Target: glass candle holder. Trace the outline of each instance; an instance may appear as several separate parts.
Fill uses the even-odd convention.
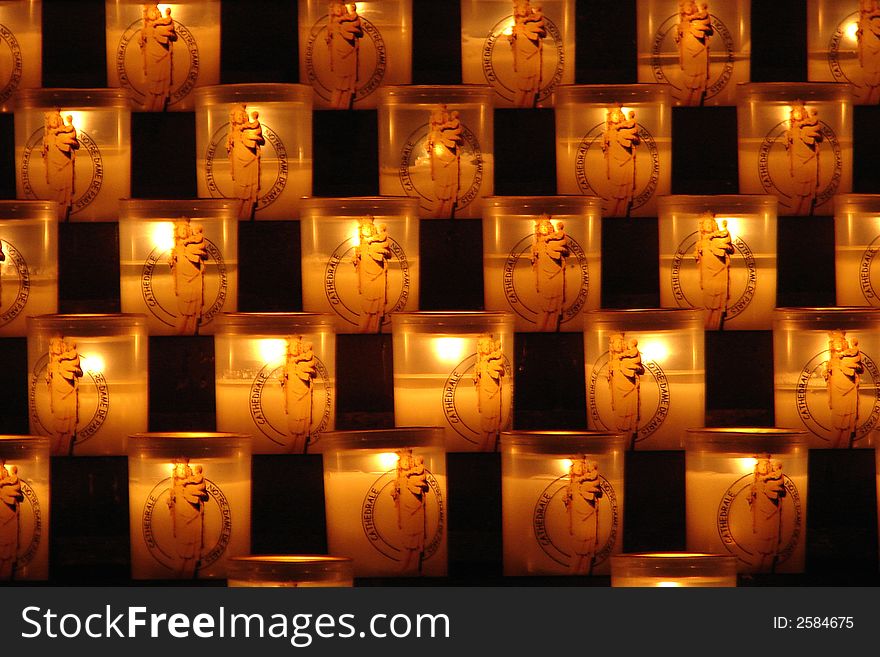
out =
[[[776,306],[777,266],[777,201],[774,196],[665,196],[658,199],[660,257],[660,303],[665,307],[699,308],[703,311],[706,330],[770,330],[772,322],[772,313]]]
[[[635,553],[615,555],[611,559],[611,587],[711,587],[716,588],[737,587],[737,559],[733,556],[728,555],[680,552],[655,552],[651,553]]]
[[[385,84],[410,84],[412,68],[412,0],[371,0],[348,4],[338,0],[303,0],[299,5],[299,62],[300,80],[309,82],[313,89],[315,107],[322,109],[367,109],[376,107],[378,89]]]
[[[600,307],[601,281],[601,199],[594,197],[558,197],[491,197],[484,200],[483,235],[483,261],[485,309],[493,311],[512,311],[515,316],[515,328],[517,332],[544,331],[582,331],[582,311]]]
[[[880,195],[838,195],[834,200],[836,287],[836,301],[838,306],[880,306],[880,274],[876,257],[880,243]]]
[[[238,205],[239,219],[293,220],[298,217],[300,198],[312,195],[312,92],[310,86],[295,84],[236,84],[203,87],[195,90],[197,184],[199,197],[228,198]]]
[[[336,399],[335,336],[332,316],[327,314],[289,313],[230,313],[219,316],[214,342],[217,430],[253,435],[253,453],[302,453],[316,450],[321,433],[334,428]]]
[[[251,452],[249,436],[225,433],[143,433],[130,436],[128,448],[131,572],[133,579],[222,579],[227,577],[227,562],[230,557],[249,554],[251,522]]]
[[[721,429],[691,429],[686,432],[686,543],[689,551],[729,554],[736,557],[738,573],[799,573],[804,571],[806,542],[808,449],[806,432],[777,428],[725,428]]]
[[[12,98],[16,91],[27,88],[40,88],[42,80],[42,0],[1,0],[0,5],[0,81],[0,111],[7,112],[12,111]]]
[[[447,488],[443,430],[438,428],[400,428],[394,429],[327,433],[323,457],[326,521],[329,553],[352,558],[356,577],[446,576],[447,571]]]
[[[585,314],[585,357],[588,427],[593,430],[622,432],[627,436],[631,450],[680,450],[685,428],[704,425],[705,409],[705,363],[703,317],[701,311],[689,309],[592,310]]]
[[[873,0],[807,0],[808,77],[810,81],[847,83],[852,84],[855,104],[876,105],[880,100],[880,6]]]
[[[642,83],[656,82],[671,84],[674,102],[679,105],[691,106],[714,105],[734,105],[736,98],[736,84],[750,81],[751,27],[750,23],[751,3],[747,0],[715,0],[708,2],[669,0],[648,0],[637,4],[638,62],[638,81]]]
[[[0,488],[3,503],[0,510],[0,581],[47,580],[49,576],[50,484],[50,456],[49,439],[41,436],[0,435]]]
[[[513,390],[513,316],[509,313],[473,312],[421,312],[417,313],[395,313],[392,317],[394,412],[396,426],[411,426],[423,422],[444,427],[447,451],[494,451],[500,432],[510,428],[512,420]]]
[[[870,446],[874,443],[880,411],[880,310],[869,308],[784,308],[775,310],[773,325],[775,423],[807,430],[810,434],[810,446],[816,448],[841,448]]]
[[[220,80],[220,29],[221,19],[220,0],[180,0],[174,3],[148,3],[132,0],[105,0],[106,30],[106,54],[108,86],[124,88],[131,99],[133,108],[140,111],[159,112],[167,110],[188,111],[192,109],[192,90],[198,86],[218,84]]]
[[[493,92],[489,86],[391,86],[382,88],[379,93],[378,117],[379,125],[379,193],[386,196],[409,196],[419,199],[420,216],[436,218],[479,218],[481,210],[480,199],[493,193],[494,175],[493,140]]]
[[[627,438],[623,434],[579,432],[515,432],[501,434],[503,565],[504,575],[609,575],[609,557],[622,549],[624,506],[624,452]]]
[[[772,194],[779,199],[779,214],[800,216],[832,214],[832,199],[835,194],[851,192],[853,157],[852,93],[850,85],[833,83],[753,83],[739,85],[737,99],[739,191],[745,194]]]
[[[230,557],[227,561],[227,587],[278,587],[283,588],[304,587],[353,587],[353,567],[351,558],[322,555],[249,555],[251,556]]]
[[[50,201],[0,201],[0,337],[26,336],[26,316],[55,313],[58,309],[58,235],[56,206]]]
[[[360,198],[309,198],[302,201],[300,222],[303,307],[305,311],[334,313],[337,333],[378,333],[389,329],[391,313],[417,309],[419,298],[419,235],[418,200],[410,197],[364,197]]]
[[[220,199],[170,200],[120,200],[119,221],[121,310],[147,314],[150,335],[187,335],[214,333],[217,316],[224,311],[234,311],[236,307],[238,275],[238,232],[236,207],[233,202]]]
[[[603,201],[603,216],[619,217],[638,216],[656,216],[656,195],[669,194],[671,187],[671,93],[669,85],[645,84],[641,85],[562,85],[557,90],[555,118],[556,124],[557,191],[562,194],[581,194],[601,197]]]
[[[552,106],[554,88],[560,84],[574,83],[575,28],[575,2],[571,0],[461,0],[461,39],[462,81],[466,84],[490,84],[495,92],[495,102],[498,107],[515,107],[526,108]]]
[[[148,425],[148,345],[146,316],[137,314],[96,315],[44,315],[27,318],[28,394],[31,433],[50,437],[52,455],[125,455],[125,439],[128,434],[146,430]]]
[[[130,196],[131,147],[129,102],[124,92],[110,89],[23,89],[16,95],[14,121],[17,198],[56,201],[59,221],[116,221],[119,199]]]

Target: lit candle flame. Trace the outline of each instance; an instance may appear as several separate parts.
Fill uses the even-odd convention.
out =
[[[80,367],[85,372],[102,373],[105,369],[105,362],[102,356],[97,354],[89,356],[80,354]]]
[[[721,228],[722,230],[723,222],[726,222],[726,230],[730,233],[731,239],[736,239],[742,236],[740,222],[738,218],[716,216],[716,221],[720,230]]]
[[[859,28],[858,22],[851,22],[846,26],[844,31],[846,36],[850,41],[857,42],[857,32]]]
[[[151,239],[155,249],[161,252],[170,251],[175,246],[175,234],[174,236],[175,227],[173,222],[159,222],[154,225],[152,232]]]
[[[649,339],[644,341],[639,340],[638,348],[642,356],[643,360],[661,363],[667,359],[669,355],[669,350],[667,342],[655,339]]]
[[[433,349],[437,359],[443,362],[455,365],[462,361],[467,348],[468,341],[462,338],[447,337],[433,339]]]
[[[743,474],[747,474],[754,473],[757,462],[757,459],[753,457],[748,457],[744,458],[735,458],[736,468],[739,472]]]
[[[287,349],[287,341],[283,339],[262,339],[258,341],[258,351],[263,362],[267,364],[271,364],[284,361],[286,357]]]
[[[375,457],[377,462],[379,471],[387,471],[396,468],[398,463],[399,458],[397,454],[393,452],[384,452],[379,454]]]

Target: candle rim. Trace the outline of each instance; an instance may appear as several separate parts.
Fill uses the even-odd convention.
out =
[[[847,212],[854,213],[869,213],[871,214],[880,213],[880,194],[862,194],[854,193],[852,194],[838,194],[833,197],[833,206],[835,215],[839,213]]]
[[[238,222],[237,208],[232,202],[226,199],[203,198],[185,199],[145,199],[123,198],[119,200],[118,221],[140,220],[145,221],[172,221],[182,216],[195,220],[214,219],[226,219]]]
[[[315,581],[352,580],[354,560],[350,557],[330,555],[316,555],[312,554],[300,555],[266,554],[268,555],[246,555],[232,556],[227,559],[227,580],[254,581],[282,581],[304,579]]]
[[[445,450],[445,428],[438,426],[409,426],[388,428],[355,430],[342,430],[326,431],[321,433],[322,452],[325,454],[335,451],[362,450],[381,451],[409,448],[429,447]]]
[[[379,88],[378,93],[379,106],[401,105],[413,103],[442,104],[454,105],[467,102],[485,103],[490,108],[494,106],[494,90],[489,84],[427,85],[385,85]]]
[[[649,102],[671,104],[672,100],[672,86],[666,83],[626,83],[622,84],[561,84],[556,87],[553,93],[555,105],[569,104],[576,105],[585,103],[604,106],[617,104],[624,105]]]
[[[24,110],[53,109],[60,106],[64,110],[82,110],[111,108],[131,110],[132,102],[125,89],[117,88],[83,88],[59,87],[57,88],[27,88],[21,89],[15,93],[11,100],[14,110]]]
[[[843,328],[876,328],[875,323],[880,317],[880,308],[869,306],[845,306],[825,307],[817,306],[815,307],[779,307],[774,309],[772,322],[775,330],[785,328],[787,323],[791,323],[793,329],[802,328],[803,324],[816,325],[810,327],[815,330],[837,330]]]
[[[706,575],[730,576],[735,577],[737,572],[737,560],[736,556],[715,553],[676,551],[664,552],[647,552],[625,553],[610,556],[612,577],[637,576],[641,575],[654,576],[684,577]]]
[[[50,223],[53,222],[57,223],[58,217],[57,203],[53,201],[24,199],[20,200],[8,199],[0,200],[0,223],[7,221],[30,220],[43,220]]]
[[[503,311],[463,311],[422,311],[394,312],[390,313],[392,328],[410,325],[450,326],[460,329],[469,329],[475,333],[485,332],[491,327],[501,326],[501,328],[508,327],[512,333],[514,324],[514,313]]]
[[[373,210],[380,214],[405,213],[411,214],[417,219],[419,204],[419,199],[415,197],[401,196],[321,197],[305,196],[300,198],[300,219],[315,218],[339,219],[350,220],[364,214],[369,214],[368,210]],[[308,211],[316,212],[313,217],[306,217]],[[342,213],[346,211],[352,212],[350,216]],[[326,212],[317,214],[318,209]]]
[[[525,195],[521,196],[513,195],[495,195],[481,198],[484,210],[495,208],[503,209],[512,208],[520,209],[526,207],[534,206],[534,214],[546,213],[551,215],[560,213],[557,206],[563,206],[563,210],[587,212],[592,211],[601,211],[604,200],[597,196],[570,194],[572,195],[559,195],[545,196]]]
[[[327,328],[332,334],[335,321],[335,316],[331,313],[305,312],[236,312],[221,312],[215,319],[215,335],[227,334],[232,335],[239,335],[256,338],[263,337],[273,337],[284,338],[296,334],[304,329]]]
[[[707,450],[722,453],[736,453],[753,455],[757,453],[792,453],[808,446],[810,433],[803,429],[783,427],[703,427],[701,428],[686,428],[685,433],[685,451],[703,451]]]
[[[576,453],[597,454],[608,453],[618,450],[625,450],[628,436],[624,433],[608,431],[579,431],[551,430],[529,431],[514,430],[500,433],[500,450],[515,454],[540,454],[568,458]]]
[[[247,103],[287,102],[305,104],[311,111],[313,100],[313,91],[312,86],[298,83],[277,83],[256,82],[252,83],[244,83],[209,85],[195,88],[192,93],[196,110],[203,110],[210,106]]]
[[[811,81],[805,82],[741,82],[736,85],[737,104],[743,104],[753,100],[786,102],[790,103],[799,100],[806,102],[847,100],[851,101],[855,92],[850,83]]]
[[[778,198],[772,195],[762,194],[735,194],[713,195],[668,194],[670,195],[657,195],[658,211],[661,215],[666,211],[688,205],[695,205],[700,207],[693,208],[694,212],[710,210],[718,214],[726,214],[731,212],[730,207],[739,210],[745,209],[762,210],[771,208],[778,210]]]
[[[115,329],[132,328],[137,329],[135,333],[147,333],[147,314],[139,313],[57,313],[55,314],[33,315],[26,317],[27,332],[35,331],[54,330],[66,332],[73,332],[84,337],[103,336],[103,332],[93,333],[105,329]],[[81,333],[87,330],[87,334]]]

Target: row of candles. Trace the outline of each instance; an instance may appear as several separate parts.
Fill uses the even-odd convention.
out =
[[[227,578],[231,585],[310,585],[349,586],[353,577],[446,577],[449,500],[443,428],[407,427],[392,429],[327,433],[323,461],[328,556],[250,556],[251,436],[232,433],[146,433],[129,436],[128,455],[131,570],[133,580]],[[643,571],[626,585],[652,585],[646,572],[665,562],[681,569],[684,582],[662,570],[653,577],[693,586],[735,586],[737,574],[802,573],[805,565],[808,448],[806,432],[782,429],[689,429],[685,432],[687,553],[622,556],[624,501],[624,452],[630,437],[620,432],[504,432],[501,437],[501,478],[503,566],[505,576],[566,575],[606,575],[625,580],[628,570]],[[49,571],[49,439],[38,436],[0,436],[0,580],[47,579]]]
[[[43,315],[29,318],[27,388],[30,432],[51,437],[54,455],[124,455],[126,435],[147,430],[149,413],[146,316],[134,314],[112,315]],[[323,452],[323,435],[335,427],[337,395],[336,338],[329,315],[301,313],[224,313],[214,337],[216,424],[219,430],[254,435],[254,451],[261,454]],[[626,433],[630,450],[680,450],[685,428],[704,426],[706,377],[702,317],[698,309],[588,311],[583,330],[587,427]],[[419,312],[392,314],[394,420],[397,426],[428,424],[444,428],[446,450],[458,452],[496,451],[498,435],[512,426],[514,390],[513,320],[511,314],[486,312]],[[811,448],[872,447],[880,418],[880,371],[876,365],[880,343],[880,309],[777,309],[773,330],[775,419],[779,425],[807,430]]]
[[[287,220],[301,218],[312,189],[312,100],[308,86],[291,84],[214,85],[196,90],[195,131],[198,197],[234,201],[240,219]],[[494,189],[494,119],[491,87],[483,85],[452,86],[389,86],[379,91],[378,126],[379,193],[384,196],[407,196],[417,199],[421,218],[480,218]],[[601,197],[603,217],[658,216],[658,197],[671,193],[672,123],[671,86],[664,84],[632,85],[560,85],[555,92],[557,190],[561,194]],[[38,89],[18,92],[14,119],[17,198],[56,201],[59,220],[118,221],[119,199],[131,196],[131,112],[123,92],[103,89]],[[778,214],[794,215],[831,214],[833,196],[852,192],[853,164],[853,110],[850,85],[838,83],[752,83],[738,86],[739,192],[746,194],[769,194],[779,199]],[[530,166],[526,143],[521,151],[522,167]],[[356,140],[354,132],[340,138]]]
[[[145,3],[132,0],[106,0],[106,59],[108,84],[123,89],[140,111],[190,110],[194,88],[219,83],[221,0],[184,0],[173,3]],[[412,0],[372,0],[348,3],[337,0],[299,0],[299,79],[310,84],[317,107],[339,109],[375,107],[378,88],[411,83],[413,19]],[[575,0],[460,0],[462,81],[467,84],[491,84],[497,105],[504,107],[552,106],[555,86],[574,83],[575,41]],[[672,84],[676,103],[686,105],[732,105],[736,84],[750,80],[751,34],[751,0],[637,0],[638,81]],[[874,0],[808,0],[809,80],[853,83],[858,103],[876,104],[880,99],[880,5]],[[0,100],[5,102],[16,89],[41,86],[41,0],[6,1],[0,11],[4,45],[11,55],[0,70]],[[270,14],[257,19],[274,20]]]
[[[56,222],[51,202],[0,202],[0,291],[4,335],[28,336],[28,378],[31,431],[57,437],[56,454],[122,454],[124,435],[147,430],[147,336],[214,334],[218,428],[257,435],[256,452],[302,452],[335,422],[337,334],[392,333],[396,422],[404,426],[426,421],[449,428],[449,450],[494,450],[496,434],[511,425],[514,376],[514,332],[563,330],[583,332],[588,425],[595,429],[625,430],[642,449],[679,449],[682,429],[704,424],[704,332],[721,328],[773,329],[776,422],[809,429],[815,448],[870,445],[878,416],[880,330],[872,277],[879,218],[878,197],[841,197],[838,230],[838,274],[841,308],[775,309],[775,200],[771,197],[664,197],[660,236],[665,309],[617,311],[598,309],[599,201],[582,197],[495,197],[484,223],[486,312],[418,312],[418,223],[412,198],[308,199],[315,214],[302,222],[304,313],[236,313],[236,222],[233,204],[223,201],[124,201],[120,226],[122,315],[58,315]],[[59,407],[70,395],[79,399],[58,430]],[[53,384],[49,375],[59,367],[63,373]]]

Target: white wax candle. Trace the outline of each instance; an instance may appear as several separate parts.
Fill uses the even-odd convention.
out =
[[[136,110],[153,111],[171,110],[184,111],[192,109],[192,90],[195,86],[218,84],[220,69],[220,0],[202,0],[198,2],[162,3],[150,6],[146,3],[121,0],[106,0],[106,42],[108,86],[127,88]],[[144,8],[158,7],[159,16],[150,16],[150,27],[144,37]],[[173,41],[168,36],[172,29],[167,23],[169,18],[173,22]],[[163,92],[151,96],[150,89],[161,89]],[[140,46],[142,37],[146,46]]]
[[[353,558],[355,577],[434,576],[445,576],[447,572],[446,511],[446,476],[428,472],[429,491],[423,495],[424,522],[416,536],[411,535],[405,523],[401,524],[398,508],[392,494],[395,478],[393,469],[383,470],[365,463],[369,469],[365,471],[328,471],[325,466],[324,478],[328,548],[331,554]],[[389,462],[392,466],[396,460],[392,452]],[[365,460],[376,460],[377,456],[366,456]]]
[[[334,17],[333,39],[328,28],[328,3],[321,0],[313,0],[299,4],[299,59],[300,81],[310,81],[314,90],[315,107],[325,109],[374,109],[377,101],[377,91],[381,85],[411,83],[412,19],[411,0],[372,0],[355,3],[355,11]],[[339,32],[348,33],[348,38],[338,39]],[[353,61],[348,56],[353,50],[356,54]]]
[[[131,146],[130,139],[130,114],[127,110],[110,108],[42,107],[28,106],[16,112],[15,130],[16,152],[16,196],[23,199],[58,200],[60,221],[69,218],[75,221],[113,221],[117,219],[119,199],[130,196]],[[49,145],[44,158],[42,149],[47,123],[51,134],[46,139]],[[47,166],[50,174],[47,182]]]
[[[312,194],[312,131],[310,107],[302,102],[246,102],[245,110],[251,123],[259,122],[264,142],[259,148],[259,188],[257,195],[255,219],[289,220],[298,218],[300,198]],[[196,112],[197,181],[199,197],[235,198],[235,182],[233,178],[233,163],[227,152],[227,137],[229,133],[230,112],[241,108],[242,103],[221,103],[208,106]],[[243,208],[240,219],[250,219],[248,208]]]
[[[743,194],[774,194],[779,200],[779,214],[800,216],[832,214],[832,198],[837,194],[849,193],[852,188],[853,145],[852,132],[852,109],[850,103],[829,101],[798,103],[799,95],[809,92],[792,87],[789,101],[755,100],[740,100],[738,111],[739,192]]]
[[[495,102],[498,107],[539,107],[552,105],[552,94],[557,84],[573,84],[575,47],[574,24],[574,3],[569,0],[546,0],[539,2],[516,3],[509,0],[463,0],[461,4],[462,44],[462,81],[466,84],[490,84],[496,92]],[[515,14],[517,3],[520,11]]]
[[[3,495],[3,505],[0,511],[0,580],[11,581],[34,580],[46,580],[49,576],[49,520],[50,516],[49,473],[48,459],[37,457],[32,459],[0,458],[0,489]]]
[[[597,486],[601,491],[593,503],[574,501],[567,507],[564,500],[570,480],[569,475],[530,477],[502,477],[503,540],[504,575],[608,575],[610,571],[610,555],[620,553],[623,543],[623,482],[622,471],[606,478],[601,466]],[[577,491],[571,491],[576,499]]]
[[[167,461],[136,456],[129,459],[130,478],[129,487],[132,579],[162,579],[225,578],[227,557],[248,554],[250,550],[251,501],[250,459],[190,459],[188,478],[179,477],[179,486],[174,489],[172,479],[173,465]],[[172,488],[176,494],[172,500]]]
[[[738,558],[738,573],[799,573],[804,571],[806,539],[807,483],[805,455],[796,459],[786,455],[771,455],[783,465],[781,479],[771,483],[756,482],[754,456],[706,457],[699,471],[689,465],[686,474],[686,521],[688,550],[733,555]]]

